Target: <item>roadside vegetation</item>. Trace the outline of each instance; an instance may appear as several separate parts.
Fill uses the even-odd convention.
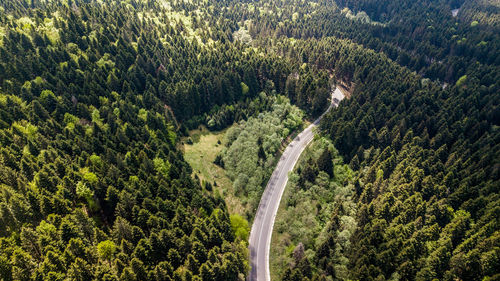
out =
[[[347,277],[347,259],[343,256],[349,249],[349,239],[356,226],[354,217],[356,209],[352,196],[354,195],[354,187],[350,182],[353,176],[353,171],[343,162],[342,158],[329,140],[323,137],[316,137],[302,154],[294,170],[289,176],[289,181],[281,201],[273,231],[270,259],[271,275],[273,280],[303,280],[293,278],[311,278],[312,267],[315,261],[321,260],[326,261],[326,257],[331,258],[331,266],[335,268],[339,279]],[[337,244],[337,251],[331,252],[326,249],[325,244],[333,244]],[[327,232],[331,227],[339,227],[334,237]]]
[[[294,131],[301,128],[303,123],[303,112],[295,106],[291,105],[288,99],[282,96],[274,96],[275,100],[271,111],[264,112],[245,121],[241,121],[236,125],[228,129],[223,142],[225,147],[221,152],[216,162],[221,166],[225,168],[229,177],[233,182],[233,193],[240,199],[245,210],[244,216],[251,220],[254,215],[260,199],[260,197],[277,161],[283,141]]]

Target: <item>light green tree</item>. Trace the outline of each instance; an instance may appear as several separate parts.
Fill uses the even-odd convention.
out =
[[[101,242],[97,245],[97,249],[99,257],[105,260],[109,263],[113,256],[116,251],[116,246],[114,242],[109,240],[106,240]]]

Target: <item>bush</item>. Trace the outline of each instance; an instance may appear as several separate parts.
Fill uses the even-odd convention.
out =
[[[247,220],[246,220],[241,216],[237,214],[235,214],[230,216],[231,228],[236,238],[241,240],[243,241],[247,241],[249,236],[250,228]]]
[[[224,162],[221,154],[218,154],[215,159],[213,163],[223,168],[224,168]]]

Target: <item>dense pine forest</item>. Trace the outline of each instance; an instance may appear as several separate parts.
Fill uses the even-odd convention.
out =
[[[276,227],[280,238],[273,277],[283,280],[500,280],[500,4],[493,0],[411,0],[393,1],[371,0],[261,0],[184,1],[164,0],[17,0],[0,2],[0,280],[245,280],[249,271],[247,229],[283,144],[307,121],[319,116],[329,104],[330,91],[336,84],[349,95],[320,122],[320,133],[293,172]],[[225,169],[237,194],[248,208],[240,214],[231,214],[215,183],[202,182],[184,158],[183,141],[192,142],[189,131],[203,126],[214,131],[228,128],[216,164]]]

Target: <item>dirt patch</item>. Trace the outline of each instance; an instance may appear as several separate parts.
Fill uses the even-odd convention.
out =
[[[346,83],[342,81],[338,81],[337,85],[339,89],[344,95],[347,99],[349,99],[354,91],[355,85],[354,83]]]

